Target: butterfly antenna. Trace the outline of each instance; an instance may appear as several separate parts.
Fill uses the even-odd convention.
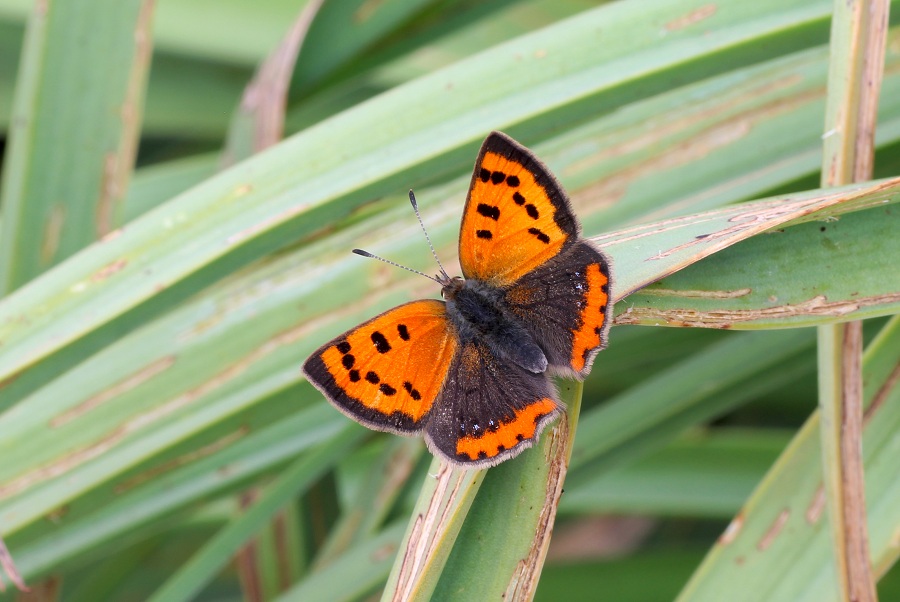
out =
[[[395,262],[373,254],[361,249],[352,249],[353,253],[364,257],[376,259],[391,265],[423,276],[442,285],[444,284],[438,279],[432,276],[430,276],[422,272]]]
[[[437,263],[444,278],[449,281],[450,277],[449,276],[443,267],[437,255],[421,217],[418,208],[416,199],[413,191],[409,190],[409,197],[410,201],[427,241],[433,256]]]

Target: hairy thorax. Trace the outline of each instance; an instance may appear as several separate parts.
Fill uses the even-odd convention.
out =
[[[443,284],[442,292],[447,304],[447,312],[451,322],[456,329],[461,343],[481,343],[487,345],[498,358],[507,359],[535,374],[543,372],[547,369],[547,360],[543,351],[525,327],[517,318],[505,310],[501,299],[502,291],[486,285],[475,279],[464,280],[460,278],[453,278]]]

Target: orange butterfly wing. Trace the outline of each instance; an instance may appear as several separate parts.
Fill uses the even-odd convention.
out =
[[[478,156],[463,215],[459,243],[460,264],[466,278],[475,278],[500,287],[511,284],[536,268],[545,264],[578,238],[579,226],[560,185],[545,166],[529,151],[504,134],[494,131],[487,137]]]
[[[371,428],[402,434],[413,434],[424,429],[457,349],[457,340],[447,319],[445,303],[437,300],[419,300],[396,307],[362,324],[321,347],[305,363],[303,369],[306,376],[340,411]]]

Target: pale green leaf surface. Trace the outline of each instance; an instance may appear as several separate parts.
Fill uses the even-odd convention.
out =
[[[333,466],[337,459],[348,453],[366,433],[362,427],[353,424],[345,426],[341,433],[294,462],[279,476],[241,516],[236,518],[205,544],[202,549],[156,590],[151,600],[190,600],[220,571],[230,558],[252,535],[260,530],[285,504],[307,488],[318,478]]]
[[[895,269],[895,258],[900,256],[900,237],[893,235],[900,227],[900,212],[895,205],[847,214],[834,220],[801,224],[752,238],[662,280],[629,297],[628,313],[619,317],[619,323],[740,329],[789,328],[893,314],[900,310],[900,270]]]
[[[0,291],[5,295],[112,230],[121,221],[122,205],[133,164],[141,120],[143,91],[151,53],[146,41],[151,26],[153,3],[146,0],[104,0],[84,6],[63,2],[34,8],[24,46],[23,61],[16,87],[10,142],[3,171],[2,194],[3,221],[0,230]],[[84,65],[104,64],[102,68],[83,68]]]
[[[817,413],[807,422],[771,469],[682,592],[679,601],[721,600],[724,595],[731,600],[812,601],[837,600],[831,537],[824,511],[825,498],[822,489],[820,440]],[[894,318],[866,351],[864,359],[866,382],[865,398],[867,405],[877,402],[878,410],[866,423],[863,441],[871,554],[877,572],[882,572],[896,560],[897,550],[892,538],[900,521],[900,507],[896,503],[900,478],[896,461],[898,440],[895,433],[900,432],[900,392],[895,375],[900,364],[900,320]]]
[[[814,338],[808,331],[796,330],[784,332],[736,334],[723,341],[709,346],[667,369],[651,376],[600,406],[587,412],[581,419],[572,457],[573,475],[577,480],[577,468],[585,464],[615,465],[615,455],[624,453],[620,446],[641,447],[640,440],[646,438],[651,445],[661,445],[685,428],[699,421],[694,412],[702,411],[706,419],[732,408],[745,397],[739,394],[746,390],[758,395],[760,385],[768,386],[764,379],[790,358],[811,347]],[[665,436],[659,429],[667,429]],[[633,448],[626,456],[635,453]],[[602,363],[602,353],[597,361]]]
[[[388,526],[375,536],[365,540],[337,558],[325,568],[306,577],[281,596],[277,598],[277,602],[300,602],[317,601],[328,602],[353,601],[375,590],[383,583],[389,572],[395,555],[400,546],[406,525],[403,520]]]
[[[36,538],[33,534],[28,544],[17,548],[17,561],[26,577],[38,576],[69,559],[76,558],[133,530],[157,523],[180,512],[200,500],[244,484],[264,471],[280,466],[316,444],[320,444],[337,435],[347,422],[323,403],[297,413],[290,418],[242,438],[240,433],[227,439],[228,446],[219,445],[210,450],[160,462],[153,466],[141,467],[117,480],[109,491],[103,490],[73,507],[61,527]]]
[[[394,561],[382,595],[382,600],[427,600],[431,598],[438,579],[442,573],[472,504],[488,472],[483,470],[465,470],[452,467],[437,458],[433,458],[426,478],[420,488],[418,498],[411,514],[397,555]]]
[[[559,381],[560,399],[566,406],[566,413],[542,435],[535,447],[527,451],[515,462],[507,462],[491,469],[485,477],[447,561],[446,569],[430,578],[432,582],[430,596],[415,598],[420,600],[527,599],[533,597],[544,562],[576,432],[581,404],[582,384],[569,381]]]
[[[568,483],[560,504],[559,513],[592,515],[597,514],[633,514],[659,516],[686,516],[730,518],[738,510],[790,439],[786,432],[734,432],[724,429],[715,429],[708,432],[689,434],[629,465],[615,470],[595,474],[587,481],[577,485]]]

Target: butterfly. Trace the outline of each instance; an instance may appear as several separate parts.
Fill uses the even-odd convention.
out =
[[[580,238],[580,226],[564,190],[545,165],[529,150],[501,132],[492,132],[485,140],[477,158],[462,217],[458,256],[465,279],[441,274],[434,278],[441,286],[442,298],[412,301],[389,310],[335,338],[314,352],[303,365],[304,376],[341,412],[372,429],[403,435],[423,435],[431,452],[451,464],[469,468],[485,468],[514,457],[536,442],[542,429],[564,411],[550,374],[583,379],[590,371],[595,354],[606,345],[612,310],[610,260],[587,240]]]

